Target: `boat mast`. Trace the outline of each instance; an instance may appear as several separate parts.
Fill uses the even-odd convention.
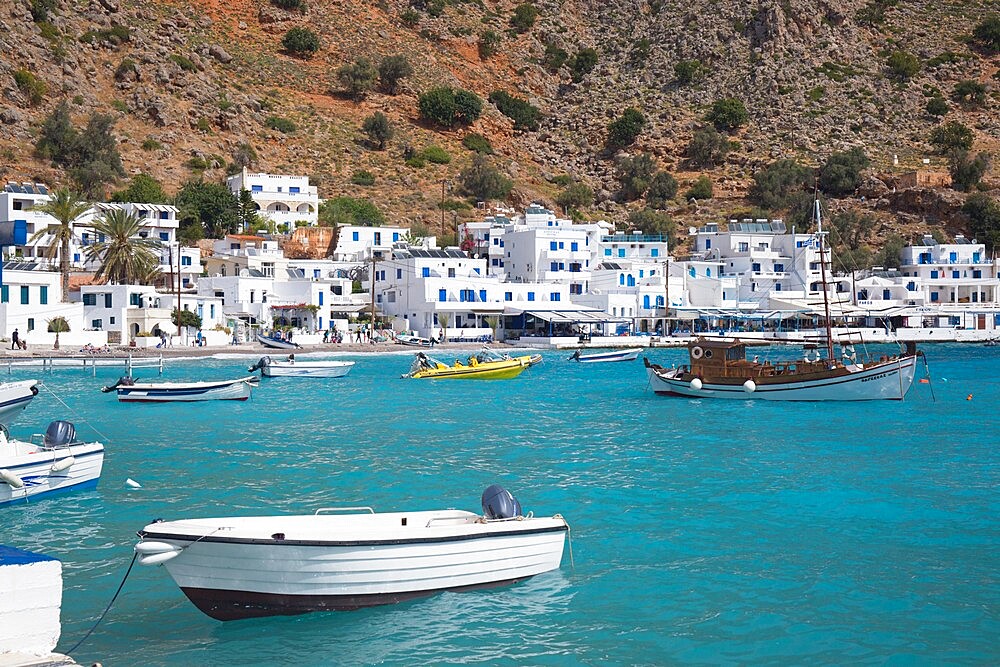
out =
[[[822,226],[820,202],[817,194],[814,201],[814,214],[817,224],[817,234],[819,238],[819,248],[821,268],[821,274],[823,297],[825,316],[825,330],[826,344],[829,362],[832,363],[834,359],[831,319],[826,272],[825,252]]]

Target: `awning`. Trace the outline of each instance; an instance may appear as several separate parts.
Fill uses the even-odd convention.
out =
[[[586,324],[629,322],[629,318],[614,317],[603,311],[594,309],[590,310],[526,310],[514,312],[512,308],[510,312],[505,311],[503,315],[514,316],[519,315],[532,316],[547,322],[553,323]]]
[[[359,312],[363,310],[370,310],[370,304],[330,304],[329,307],[330,312],[341,312],[348,313]]]

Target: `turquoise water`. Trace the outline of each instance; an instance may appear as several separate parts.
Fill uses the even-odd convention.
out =
[[[122,373],[115,369],[14,372],[12,378],[39,377],[47,387],[11,429],[16,436],[41,431],[51,418],[70,418],[88,440],[95,425],[108,447],[99,489],[2,508],[1,543],[58,556],[64,563],[63,636],[58,649],[66,651],[89,629],[111,598],[131,558],[136,531],[151,520],[236,514],[309,513],[320,506],[369,504],[377,510],[459,508],[479,511],[479,495],[490,483],[501,483],[537,514],[563,513],[572,525],[573,564],[567,551],[561,569],[508,588],[437,596],[396,606],[224,623],[211,620],[191,605],[162,568],[135,567],[108,617],[73,657],[85,665],[100,659],[105,665],[294,665],[369,664],[610,665],[780,663],[996,664],[1000,659],[1000,436],[996,431],[1000,386],[1000,347],[928,346],[933,385],[915,383],[906,401],[850,404],[781,404],[660,398],[648,391],[642,361],[591,365],[566,362],[567,353],[546,352],[545,361],[514,380],[490,382],[405,381],[410,355],[352,356],[358,363],[347,378],[326,380],[264,379],[248,403],[121,405],[97,389]],[[164,379],[215,379],[241,375],[250,358],[169,362]],[[653,361],[680,363],[684,350],[652,350]],[[143,489],[127,490],[125,478],[139,480]]]

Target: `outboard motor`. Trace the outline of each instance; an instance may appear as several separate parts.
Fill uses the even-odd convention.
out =
[[[49,424],[43,437],[43,443],[46,448],[62,447],[73,443],[76,439],[75,427],[72,423],[67,421],[57,420]]]
[[[253,372],[262,369],[270,364],[271,360],[269,356],[265,356],[260,358],[257,363],[252,366],[248,367],[248,372]]]
[[[482,494],[482,506],[485,519],[507,519],[522,516],[522,509],[520,504],[511,493],[499,485],[495,484],[488,487]]]
[[[114,385],[103,387],[101,391],[104,393],[108,393],[116,390],[120,386],[134,386],[135,382],[131,376],[122,376]]]

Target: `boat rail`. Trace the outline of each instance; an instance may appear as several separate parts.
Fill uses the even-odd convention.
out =
[[[481,518],[474,515],[471,516],[465,512],[464,513],[447,516],[443,516],[433,517],[428,520],[425,527],[430,527],[432,523],[443,521],[459,521],[468,523],[470,518],[477,520]]]
[[[372,507],[364,506],[359,506],[357,507],[333,507],[319,508],[314,512],[314,516],[320,515],[321,513],[334,512],[362,512],[367,511],[368,513],[375,514],[375,513]]]

